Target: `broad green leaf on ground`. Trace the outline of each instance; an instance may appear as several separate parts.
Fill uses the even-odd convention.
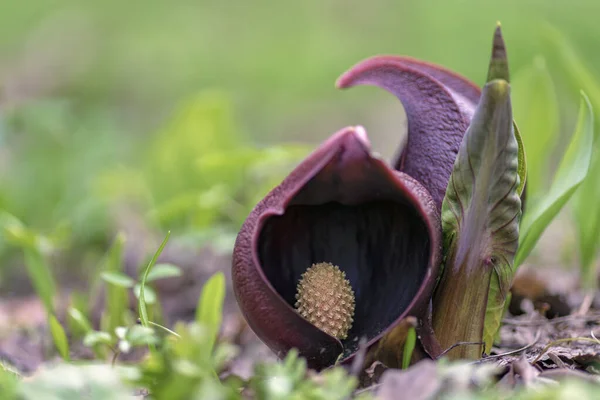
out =
[[[518,189],[520,180],[518,173],[518,143],[514,133],[510,99],[510,85],[504,80],[493,80],[484,87],[480,102],[459,150],[442,207],[442,222],[445,252],[447,259],[441,280],[434,296],[433,315],[434,330],[443,348],[448,348],[459,341],[480,342],[484,340],[488,349],[493,339],[488,333],[497,330],[494,319],[486,314],[502,312],[512,277],[512,263],[517,248],[521,203]],[[449,353],[451,357],[480,358],[482,351],[482,346],[461,346]],[[484,338],[484,323],[486,334]]]
[[[170,236],[170,231],[168,231],[166,236],[156,252],[153,256],[146,268],[144,274],[140,283],[140,288],[138,302],[139,315],[141,322],[144,327],[148,327],[149,325],[146,303],[145,294],[145,286],[150,272],[167,243]]]
[[[223,272],[217,272],[204,284],[197,308],[196,315],[196,320],[200,325],[209,330],[211,336],[210,341],[212,347],[215,342],[220,329],[222,318],[222,311],[225,294],[225,278]]]
[[[54,314],[49,314],[48,319],[49,326],[52,338],[56,348],[61,356],[65,361],[69,361],[69,346],[67,338],[64,330],[62,326]]]
[[[527,192],[528,202],[534,201],[547,186],[549,161],[551,154],[556,142],[559,120],[559,109],[552,79],[547,69],[543,58],[539,57],[534,60],[533,64],[521,70],[514,78],[511,83],[512,92],[511,96],[515,120],[518,124],[521,131],[521,136],[527,151]]]
[[[564,156],[559,166],[548,195],[541,199],[526,210],[522,220],[518,252],[515,261],[516,268],[523,262],[533,249],[542,233],[576,191],[588,174],[592,156],[594,118],[591,105],[586,95],[582,91],[579,115],[576,129]]]

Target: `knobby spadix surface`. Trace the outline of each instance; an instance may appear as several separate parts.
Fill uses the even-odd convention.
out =
[[[484,86],[481,99],[472,122],[463,139],[450,179],[442,207],[442,220],[446,265],[433,301],[433,323],[435,333],[443,349],[459,342],[481,342],[484,336],[484,323],[486,319],[486,311],[501,314],[512,276],[512,265],[518,244],[518,231],[521,212],[518,146],[513,127],[509,83],[503,79],[493,79]],[[456,358],[479,358],[483,349],[482,345],[458,346],[448,354]],[[486,349],[490,347],[492,337],[485,337]]]

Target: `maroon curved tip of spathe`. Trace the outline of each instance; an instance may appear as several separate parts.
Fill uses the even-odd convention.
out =
[[[363,127],[341,129],[310,155],[278,186],[255,207],[241,228],[234,247],[232,276],[235,295],[241,310],[252,329],[279,357],[296,347],[312,368],[321,369],[332,365],[342,352],[342,360],[349,360],[357,349],[359,339],[365,336],[371,346],[392,326],[406,316],[420,312],[430,297],[440,260],[441,226],[435,204],[427,190],[411,177],[393,170],[370,152],[370,145]],[[344,271],[354,290],[356,299],[354,322],[347,338],[341,341],[325,333],[303,319],[294,309],[296,286],[302,273],[315,262],[332,262]]]
[[[402,103],[406,112],[408,123],[408,136],[406,146],[402,149],[394,163],[395,168],[408,174],[423,184],[429,191],[440,209],[455,158],[463,136],[470,122],[480,95],[480,89],[467,79],[440,66],[407,57],[393,56],[378,56],[360,62],[342,75],[335,84],[339,88],[346,88],[358,85],[376,85],[394,94]]]

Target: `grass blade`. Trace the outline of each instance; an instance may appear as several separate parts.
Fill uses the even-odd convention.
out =
[[[555,146],[559,123],[559,108],[552,79],[543,58],[539,57],[534,60],[532,65],[523,69],[516,75],[511,84],[512,88],[512,100],[515,120],[518,122],[527,154],[528,169],[527,174],[527,193],[528,201],[538,198],[548,186],[548,169],[550,156]]]
[[[50,331],[56,348],[61,356],[65,361],[69,361],[69,346],[67,338],[64,330],[62,326],[54,314],[49,314],[48,319]]]
[[[599,151],[600,140],[595,143],[595,154],[592,155],[592,164],[588,175],[575,195],[573,200],[573,214],[578,235],[579,248],[580,280],[582,287],[594,290],[597,286],[597,281],[594,277],[596,272],[594,263],[598,254],[600,247],[600,207],[598,203],[600,196],[600,181],[598,178],[600,175],[600,149]]]
[[[225,294],[225,278],[223,272],[217,272],[204,284],[197,308],[196,313],[196,321],[209,330],[211,336],[210,341],[210,348],[212,349],[218,335],[222,319],[222,311]]]
[[[42,254],[37,248],[25,247],[23,250],[27,271],[36,292],[42,301],[48,314],[54,314],[54,308],[53,299],[56,292],[56,284],[52,275],[49,267]]]
[[[592,107],[586,95],[582,91],[579,116],[576,130],[561,162],[548,196],[527,209],[524,214],[520,228],[519,248],[515,260],[515,267],[519,266],[532,251],[543,232],[567,202],[588,174],[592,156],[594,117]]]
[[[140,290],[138,302],[138,305],[140,320],[143,326],[148,327],[149,325],[146,303],[144,291],[148,276],[153,266],[155,265],[158,258],[162,252],[167,243],[170,236],[170,231],[168,231],[165,238],[152,258],[146,268],[140,284]]]
[[[107,255],[105,270],[103,274],[103,279],[110,283],[106,285],[106,298],[107,304],[105,312],[105,320],[107,326],[103,329],[109,332],[114,332],[115,327],[122,326],[126,321],[126,316],[129,302],[127,288],[107,279],[105,276],[122,275],[122,255],[126,237],[122,234],[118,234]]]
[[[406,340],[404,345],[404,349],[402,357],[402,369],[406,369],[409,367],[412,356],[416,343],[417,336],[415,328],[411,326],[408,330]]]
[[[75,308],[71,307],[68,311],[70,317],[77,325],[83,332],[85,334],[89,333],[92,329],[92,326],[90,322],[87,318],[82,312]]]

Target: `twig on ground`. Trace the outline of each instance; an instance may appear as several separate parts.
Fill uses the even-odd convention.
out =
[[[439,359],[448,353],[448,352],[457,347],[467,345],[485,345],[485,343],[483,342],[457,342],[448,348],[443,351],[442,352],[436,359]]]
[[[562,343],[567,343],[576,341],[591,342],[597,344],[598,344],[598,340],[596,339],[584,337],[575,337],[573,338],[565,338],[556,340],[551,342],[547,344],[537,357],[533,360],[531,364],[536,364],[543,355],[552,347],[558,345]]]
[[[595,321],[600,325],[600,313],[591,313],[593,314],[581,315],[575,315],[575,314],[567,316],[554,318],[555,319],[545,319],[533,321],[522,321],[515,319],[503,319],[502,324],[525,326],[537,326],[549,324],[556,324],[564,322],[580,321],[583,322],[591,322]]]
[[[484,362],[491,359],[500,358],[505,356],[517,354],[522,352],[532,347],[538,342],[541,337],[541,331],[542,330],[538,329],[535,336],[534,340],[530,343],[518,349],[499,354],[493,355],[488,356],[482,359],[477,361],[477,363]]]
[[[593,302],[594,297],[594,293],[587,293],[584,297],[584,298],[579,308],[574,314],[580,316],[584,315],[588,313]]]

